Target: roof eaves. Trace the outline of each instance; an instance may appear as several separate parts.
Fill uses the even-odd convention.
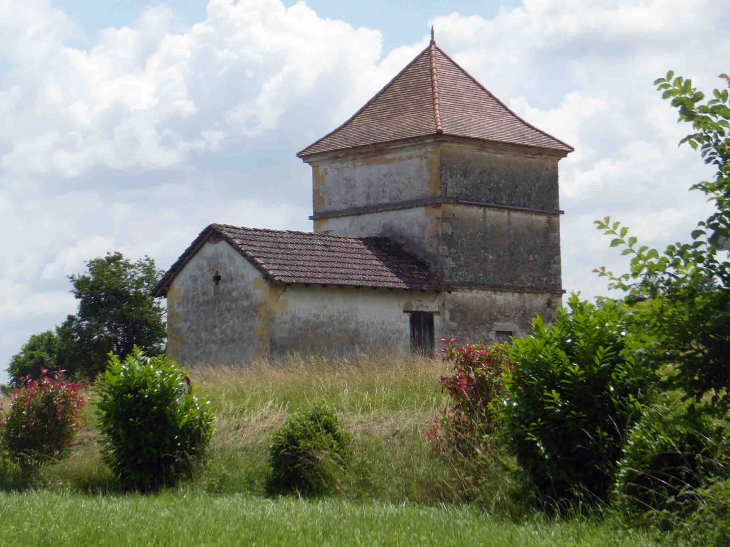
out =
[[[235,228],[231,226],[213,223],[204,228],[190,245],[164,275],[152,291],[153,297],[166,297],[169,286],[210,237],[214,232],[218,235],[240,254],[260,272],[265,279],[273,283],[280,283],[281,281],[267,271],[264,265],[257,259],[240,247],[226,232],[226,228]]]
[[[253,252],[248,250],[237,241],[238,231],[243,236],[250,231],[257,232],[280,232],[275,230],[255,229],[247,229],[221,224],[211,224],[200,232],[196,238],[164,275],[153,291],[154,295],[158,297],[166,296],[170,286],[176,277],[213,234],[230,245],[248,262],[257,269],[268,282],[279,284],[317,284],[325,286],[368,286],[374,289],[380,288],[401,289],[409,291],[437,290],[445,290],[450,292],[449,287],[438,278],[431,275],[426,278],[408,278],[395,281],[375,280],[375,284],[362,283],[363,280],[354,281],[339,278],[331,282],[325,279],[319,280],[312,279],[299,281],[287,275],[267,267],[266,263]],[[394,250],[401,255],[401,259],[427,269],[429,265],[388,238],[376,237],[352,239],[369,240],[381,243],[386,242],[398,248],[383,249],[384,254],[393,255]],[[322,235],[309,232],[285,231],[286,233],[306,235],[312,237],[322,237]],[[337,239],[346,239],[352,236],[325,236],[323,237]]]
[[[533,144],[516,143],[495,139],[488,139],[480,137],[471,137],[453,133],[444,132],[437,135],[436,133],[409,137],[400,138],[372,143],[355,145],[339,148],[335,150],[329,150],[313,153],[307,156],[315,157],[319,156],[326,157],[333,154],[365,151],[374,147],[386,145],[403,144],[403,145],[416,144],[425,140],[437,140],[445,137],[467,141],[481,142],[486,143],[493,143],[500,145],[554,152],[566,154],[573,150],[572,148],[548,148]]]

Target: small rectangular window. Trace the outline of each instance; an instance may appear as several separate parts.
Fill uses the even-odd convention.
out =
[[[431,356],[434,354],[434,348],[435,344],[434,335],[434,313],[430,312],[410,312],[411,351],[415,354],[421,354]]]
[[[513,335],[513,331],[495,331],[495,338],[497,343],[501,344],[506,342],[509,343],[511,342],[511,338]]]

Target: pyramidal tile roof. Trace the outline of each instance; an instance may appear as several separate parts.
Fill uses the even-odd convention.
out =
[[[205,228],[166,273],[152,292],[157,296],[164,296],[173,280],[211,235],[216,234],[226,241],[272,282],[284,284],[303,284],[417,290],[453,290],[435,276],[426,263],[403,249],[398,243],[383,237],[361,237],[329,235],[324,233],[257,229],[220,224],[212,224]]]
[[[548,149],[567,153],[574,150],[571,146],[534,127],[519,117],[464,70],[437,46],[432,34],[431,43],[378,93],[345,123],[297,154],[301,158],[315,154],[404,139],[437,135],[439,134]]]

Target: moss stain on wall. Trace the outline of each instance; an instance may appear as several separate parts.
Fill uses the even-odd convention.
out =
[[[173,359],[177,359],[176,355],[183,342],[182,336],[176,333],[176,327],[183,321],[183,315],[182,311],[178,311],[178,304],[182,302],[183,290],[175,286],[174,280],[167,293],[167,353]]]
[[[255,278],[252,283],[253,288],[258,291],[261,298],[259,302],[254,305],[254,312],[258,320],[258,325],[254,327],[252,334],[259,343],[259,347],[255,353],[255,358],[260,358],[270,353],[272,327],[275,323],[275,315],[279,313],[284,313],[289,311],[289,302],[286,300],[281,300],[281,296],[285,293],[287,288],[283,286],[271,284],[262,278]]]

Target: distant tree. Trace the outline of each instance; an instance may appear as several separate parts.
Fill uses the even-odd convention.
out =
[[[59,338],[59,364],[71,374],[83,373],[92,378],[106,367],[109,351],[123,359],[132,352],[135,344],[149,355],[161,353],[164,349],[166,330],[164,319],[165,312],[160,302],[152,296],[152,291],[165,272],[156,269],[154,260],[148,257],[132,262],[116,251],[87,262],[87,274],[68,276],[73,286],[72,291],[79,303],[77,315],[70,315],[57,330]]]
[[[156,269],[154,260],[148,257],[132,262],[116,251],[88,261],[86,273],[68,276],[73,286],[71,291],[78,301],[77,315],[70,315],[55,331],[34,335],[11,361],[9,374],[12,385],[18,385],[19,376],[38,377],[41,365],[49,369],[62,369],[72,376],[84,376],[92,379],[105,368],[111,352],[123,359],[137,346],[150,356],[164,351],[166,334],[165,311],[160,302],[152,296],[152,291],[163,275],[162,271]]]
[[[21,383],[19,379],[27,376],[33,379],[40,377],[40,371],[44,368],[50,370],[57,368],[57,363],[59,339],[56,333],[52,329],[41,333],[32,335],[28,341],[21,348],[20,352],[12,357],[8,369],[8,373],[11,380],[10,385],[13,387],[19,387]]]

